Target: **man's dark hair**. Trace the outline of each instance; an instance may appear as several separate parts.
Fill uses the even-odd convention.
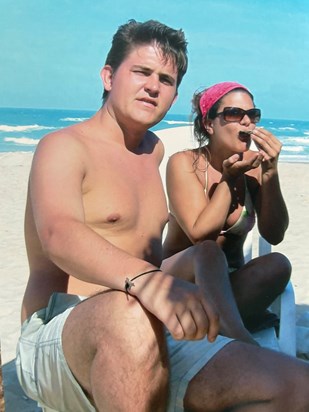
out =
[[[151,20],[141,23],[132,19],[127,23],[119,27],[113,38],[112,45],[105,62],[106,65],[110,65],[115,72],[135,46],[142,45],[153,44],[161,49],[163,56],[166,60],[171,59],[177,69],[177,89],[180,84],[185,73],[186,73],[188,64],[187,51],[187,42],[185,38],[183,30],[175,30],[155,20]],[[104,89],[103,98],[103,102],[107,99],[108,92]]]

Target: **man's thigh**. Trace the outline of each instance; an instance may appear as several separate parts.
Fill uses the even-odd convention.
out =
[[[198,411],[233,410],[242,405],[254,405],[263,408],[258,410],[284,410],[289,411],[298,410],[296,406],[297,398],[302,403],[305,399],[300,399],[302,395],[308,392],[306,387],[309,383],[309,365],[295,358],[290,357],[278,352],[236,341],[234,341],[220,350],[200,371],[190,382],[184,400],[185,409]],[[309,396],[305,395],[307,399],[309,403]],[[274,409],[268,409],[271,405]]]
[[[218,336],[214,342],[209,342],[207,337],[200,340],[191,341],[183,340],[175,340],[167,330],[166,332],[170,366],[170,389],[168,411],[183,411],[183,404],[185,395],[189,384],[193,377],[197,375],[214,356],[221,351],[223,347],[230,344],[233,340],[223,336]]]
[[[91,373],[93,361],[96,357],[96,367],[102,364],[101,378],[103,383],[105,378],[107,382],[113,377],[117,381],[125,378],[121,374],[131,369],[135,365],[144,362],[165,364],[167,369],[167,356],[163,326],[157,319],[144,309],[136,298],[119,291],[110,290],[99,294],[84,301],[74,308],[70,314],[64,326],[62,338],[65,357],[73,374],[87,393],[91,396],[92,392]]]
[[[75,378],[72,374],[68,366],[62,350],[62,334],[63,326],[69,314],[73,309],[81,300],[79,296],[60,293],[55,293],[51,297],[47,307],[35,313],[23,324],[21,336],[17,348],[16,366],[19,379],[24,390],[28,396],[39,402],[40,405],[47,406],[56,410],[68,410],[68,404],[72,410],[77,412],[92,411],[94,410]]]

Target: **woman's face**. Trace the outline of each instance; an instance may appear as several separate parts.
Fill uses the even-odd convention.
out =
[[[255,124],[246,113],[240,121],[226,121],[223,114],[219,114],[215,119],[206,121],[206,127],[210,136],[209,148],[214,156],[217,150],[223,157],[236,153],[243,153],[249,149],[251,142],[250,134],[246,133],[251,131],[255,128]],[[223,111],[225,107],[233,107],[245,110],[253,109],[254,105],[253,100],[247,92],[240,90],[230,92],[222,98],[217,111],[218,114]]]

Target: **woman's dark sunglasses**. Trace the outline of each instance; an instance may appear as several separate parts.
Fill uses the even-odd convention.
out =
[[[216,116],[223,115],[224,120],[227,122],[239,122],[243,119],[245,115],[247,115],[252,123],[257,123],[260,121],[261,115],[261,110],[256,108],[245,110],[242,109],[237,107],[225,107],[222,112],[217,113]]]

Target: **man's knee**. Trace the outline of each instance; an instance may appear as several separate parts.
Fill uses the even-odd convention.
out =
[[[136,396],[144,400],[142,410],[163,410],[164,408],[158,405],[164,405],[167,398],[168,388],[168,358],[164,332],[162,323],[160,322],[142,306],[138,300],[131,296],[125,296],[125,303],[120,295],[118,304],[122,305],[120,312],[117,311],[116,319],[121,322],[116,326],[117,331],[115,335],[108,339],[110,349],[106,350],[106,339],[99,340],[97,348],[97,355],[93,362],[97,364],[101,361],[102,369],[114,374],[115,378],[123,382],[128,375],[134,382],[134,388],[129,384],[127,388],[136,391]],[[147,388],[147,393],[141,394],[142,388]],[[118,370],[120,365],[122,370]]]
[[[137,350],[133,352],[138,352],[140,356],[149,357],[149,350],[156,354],[159,349],[163,351],[165,347],[164,325],[153,315],[142,306],[138,299],[133,296],[120,292],[116,292],[110,296],[108,301],[105,301],[103,296],[96,296],[96,305],[93,310],[97,312],[95,315],[100,322],[97,322],[99,330],[102,330],[102,339],[99,339],[97,343],[104,342],[110,336],[113,341],[125,342]]]
[[[66,344],[71,345],[73,337],[74,341],[73,347],[80,348],[84,353],[85,348],[90,348],[89,352],[95,353],[102,347],[116,350],[122,348],[133,355],[136,354],[146,361],[150,351],[154,354],[165,353],[165,341],[163,324],[145,309],[135,297],[126,294],[118,291],[109,291],[111,292],[99,294],[88,299],[77,306],[70,314],[64,328],[63,336]]]
[[[137,299],[122,292],[112,291],[108,293],[104,293],[92,297],[83,302],[73,310],[66,323],[63,333],[63,345],[66,359],[73,373],[81,384],[88,392],[92,394],[92,385],[89,379],[89,371],[107,381],[110,374],[110,379],[124,379],[125,375],[136,374],[134,378],[142,384],[153,381],[157,389],[167,386],[168,372],[167,351],[162,323],[146,311]]]
[[[130,342],[132,342],[132,349],[135,349],[132,354],[136,362],[142,363],[144,365],[153,363],[153,366],[160,364],[166,365],[167,361],[167,351],[165,339],[164,326],[156,317],[146,310],[136,298],[128,295],[128,304],[124,309],[125,312],[123,316],[123,332],[127,331],[130,336]]]

